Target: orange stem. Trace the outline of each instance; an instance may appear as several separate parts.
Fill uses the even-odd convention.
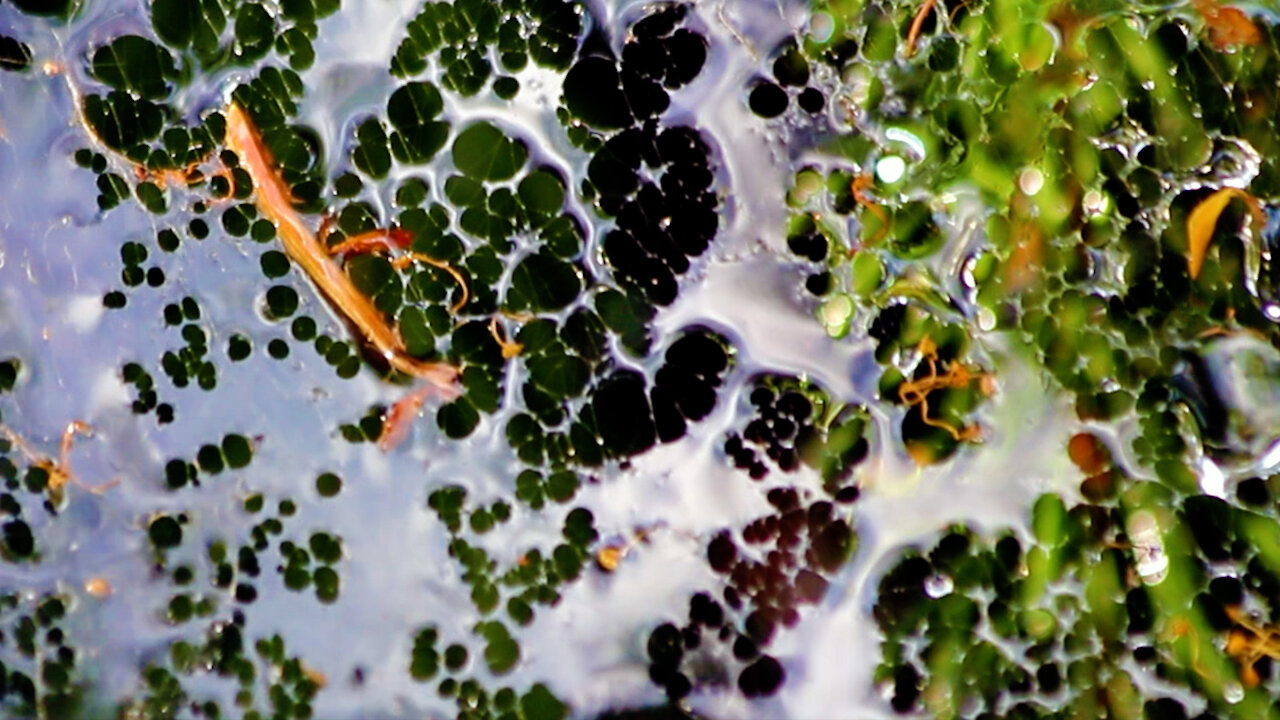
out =
[[[375,347],[394,369],[424,379],[443,389],[453,390],[459,370],[451,364],[440,362],[423,362],[409,356],[399,332],[388,324],[369,298],[361,293],[292,206],[290,188],[274,168],[272,159],[251,119],[238,104],[232,103],[226,111],[226,144],[239,158],[254,184],[256,203],[261,213],[275,224],[286,253],[300,266],[315,285],[358,330],[365,340]]]
[[[915,51],[916,46],[924,21],[935,6],[937,0],[925,0],[915,16],[909,30],[904,51],[904,56],[908,58],[912,57]]]

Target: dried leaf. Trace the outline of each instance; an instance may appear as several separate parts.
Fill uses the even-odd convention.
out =
[[[93,597],[100,599],[104,599],[112,594],[112,587],[109,581],[104,577],[94,577],[85,581],[84,586],[85,591]]]
[[[619,566],[626,553],[625,546],[608,545],[597,551],[596,558],[596,562],[600,569],[606,572],[614,572]]]
[[[1201,201],[1190,213],[1187,220],[1188,253],[1188,268],[1190,276],[1194,279],[1198,277],[1220,216],[1232,199],[1239,198],[1247,203],[1255,221],[1262,222],[1261,209],[1256,199],[1245,191],[1237,188],[1222,188]]]
[[[1201,15],[1209,29],[1210,40],[1216,49],[1223,51],[1237,47],[1261,44],[1262,34],[1250,18],[1238,8],[1221,6],[1217,0],[1195,0],[1194,7]]]

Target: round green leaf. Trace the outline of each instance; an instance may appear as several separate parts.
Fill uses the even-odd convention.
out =
[[[568,708],[559,700],[542,683],[536,683],[520,700],[520,706],[525,720],[562,720],[568,715]]]
[[[490,671],[496,674],[502,674],[512,669],[518,661],[520,656],[520,650],[518,644],[513,640],[505,627],[500,623],[492,622],[482,623],[478,631],[486,638],[486,644],[484,656]]]
[[[382,292],[390,282],[398,280],[398,276],[387,259],[376,255],[360,255],[350,259],[347,264],[347,271],[354,285],[365,295],[373,297]]]
[[[408,164],[423,164],[431,160],[444,145],[448,138],[450,127],[449,122],[439,121],[432,121],[419,126],[397,131],[393,133],[390,139],[392,151],[398,161]]]
[[[455,165],[461,172],[479,180],[501,181],[510,178],[526,163],[528,153],[523,143],[508,139],[497,127],[487,122],[478,122],[463,130],[455,140],[452,150],[452,158]]]
[[[358,126],[356,134],[358,143],[352,154],[353,163],[361,170],[372,177],[378,179],[385,177],[390,169],[391,160],[387,146],[388,140],[381,123],[375,118],[368,118]]]
[[[460,439],[468,436],[473,432],[479,421],[479,413],[465,396],[440,408],[437,415],[437,423],[447,436],[454,439]]]
[[[519,295],[519,306],[548,311],[561,309],[573,301],[582,290],[582,281],[576,269],[567,262],[542,254],[533,254],[523,259],[512,272],[512,292]],[[516,298],[510,298],[515,303]]]
[[[241,468],[249,464],[252,457],[252,446],[245,436],[234,434],[229,434],[224,437],[222,444],[222,451],[228,466],[234,469]]]
[[[342,481],[338,475],[330,472],[326,472],[319,475],[316,480],[316,488],[321,497],[329,498],[335,496],[341,491]]]
[[[548,215],[558,212],[563,205],[565,189],[558,176],[544,169],[539,169],[523,178],[518,186],[518,192],[521,202],[530,213]]]
[[[297,309],[300,300],[295,290],[289,286],[278,285],[270,287],[266,293],[267,315],[273,319],[281,319],[291,316]]]
[[[581,393],[590,377],[590,368],[586,361],[576,356],[568,355],[557,355],[548,357],[536,357],[528,359],[528,366],[533,380],[546,391],[560,398],[572,397]]]
[[[577,220],[572,215],[560,215],[543,227],[540,234],[540,239],[545,243],[548,250],[560,257],[567,258],[576,256],[580,251],[583,238],[583,231]]]
[[[168,95],[170,88],[167,81],[177,76],[174,58],[166,49],[143,37],[134,35],[127,35],[115,39],[112,43],[98,49],[94,54],[92,62],[92,74],[98,80],[116,89],[131,91],[144,98],[158,99]]]
[[[388,100],[387,109],[388,118],[396,129],[404,131],[419,127],[432,120],[443,111],[443,99],[438,89],[432,83],[415,81],[407,84],[394,91]]]
[[[242,59],[251,60],[262,57],[270,50],[275,38],[275,24],[271,16],[261,5],[254,3],[248,3],[241,5],[237,13],[234,31],[239,48],[238,54]]]
[[[182,529],[177,521],[165,514],[154,519],[149,525],[148,532],[152,544],[158,549],[174,548],[182,542]]]
[[[159,38],[171,47],[181,49],[189,45],[194,34],[199,8],[197,0],[155,0],[151,8],[152,24]]]
[[[449,201],[458,207],[471,207],[481,205],[486,202],[486,193],[483,184],[472,178],[461,175],[452,175],[445,182],[445,194]]]
[[[405,343],[407,353],[416,357],[425,357],[433,353],[435,349],[435,338],[428,325],[425,314],[419,307],[409,306],[403,309],[399,318],[399,328],[401,336]]]

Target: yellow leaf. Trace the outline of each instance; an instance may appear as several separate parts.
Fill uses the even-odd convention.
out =
[[[1224,188],[1215,192],[1203,200],[1192,210],[1187,219],[1188,255],[1188,268],[1190,277],[1194,279],[1198,277],[1220,216],[1232,199],[1239,198],[1247,203],[1255,221],[1264,222],[1261,209],[1256,199],[1245,191],[1237,188]]]

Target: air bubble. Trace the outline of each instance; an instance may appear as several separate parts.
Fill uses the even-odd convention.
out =
[[[1151,512],[1143,510],[1135,513],[1129,518],[1128,531],[1132,540],[1138,574],[1147,585],[1156,585],[1163,581],[1168,573],[1169,561],[1163,547],[1160,527],[1155,517]]]
[[[1106,213],[1108,206],[1108,200],[1106,195],[1096,190],[1090,190],[1084,194],[1082,201],[1082,208],[1091,217],[1098,216]]]
[[[886,183],[894,183],[901,179],[905,172],[905,163],[901,157],[890,155],[879,158],[877,162],[875,168],[876,175],[879,180]]]
[[[1201,475],[1199,483],[1202,491],[1207,495],[1219,498],[1226,498],[1226,478],[1222,471],[1214,462],[1207,458],[1202,458],[1200,464]]]
[[[985,332],[989,332],[995,329],[997,323],[997,319],[993,311],[986,307],[982,307],[977,311],[976,318],[979,328]]]
[[[950,594],[954,588],[954,584],[950,577],[943,575],[935,575],[925,579],[924,588],[929,597],[937,599]]]
[[[1228,703],[1235,704],[1244,699],[1245,693],[1243,686],[1240,683],[1232,681],[1225,685],[1223,691],[1223,699]]]
[[[919,137],[913,133],[903,128],[894,127],[890,128],[885,131],[885,136],[888,141],[899,142],[907,146],[915,155],[915,160],[922,160],[926,158],[927,154],[926,147]]]
[[[819,312],[820,319],[829,336],[836,338],[843,337],[848,331],[854,308],[853,302],[849,296],[843,294],[834,297],[823,304]]]
[[[1045,178],[1043,173],[1038,168],[1026,168],[1019,174],[1018,181],[1019,188],[1026,196],[1035,196],[1043,187]]]
[[[810,39],[814,42],[820,44],[828,42],[830,40],[835,29],[835,24],[830,14],[823,12],[815,12],[812,16],[810,22]]]

